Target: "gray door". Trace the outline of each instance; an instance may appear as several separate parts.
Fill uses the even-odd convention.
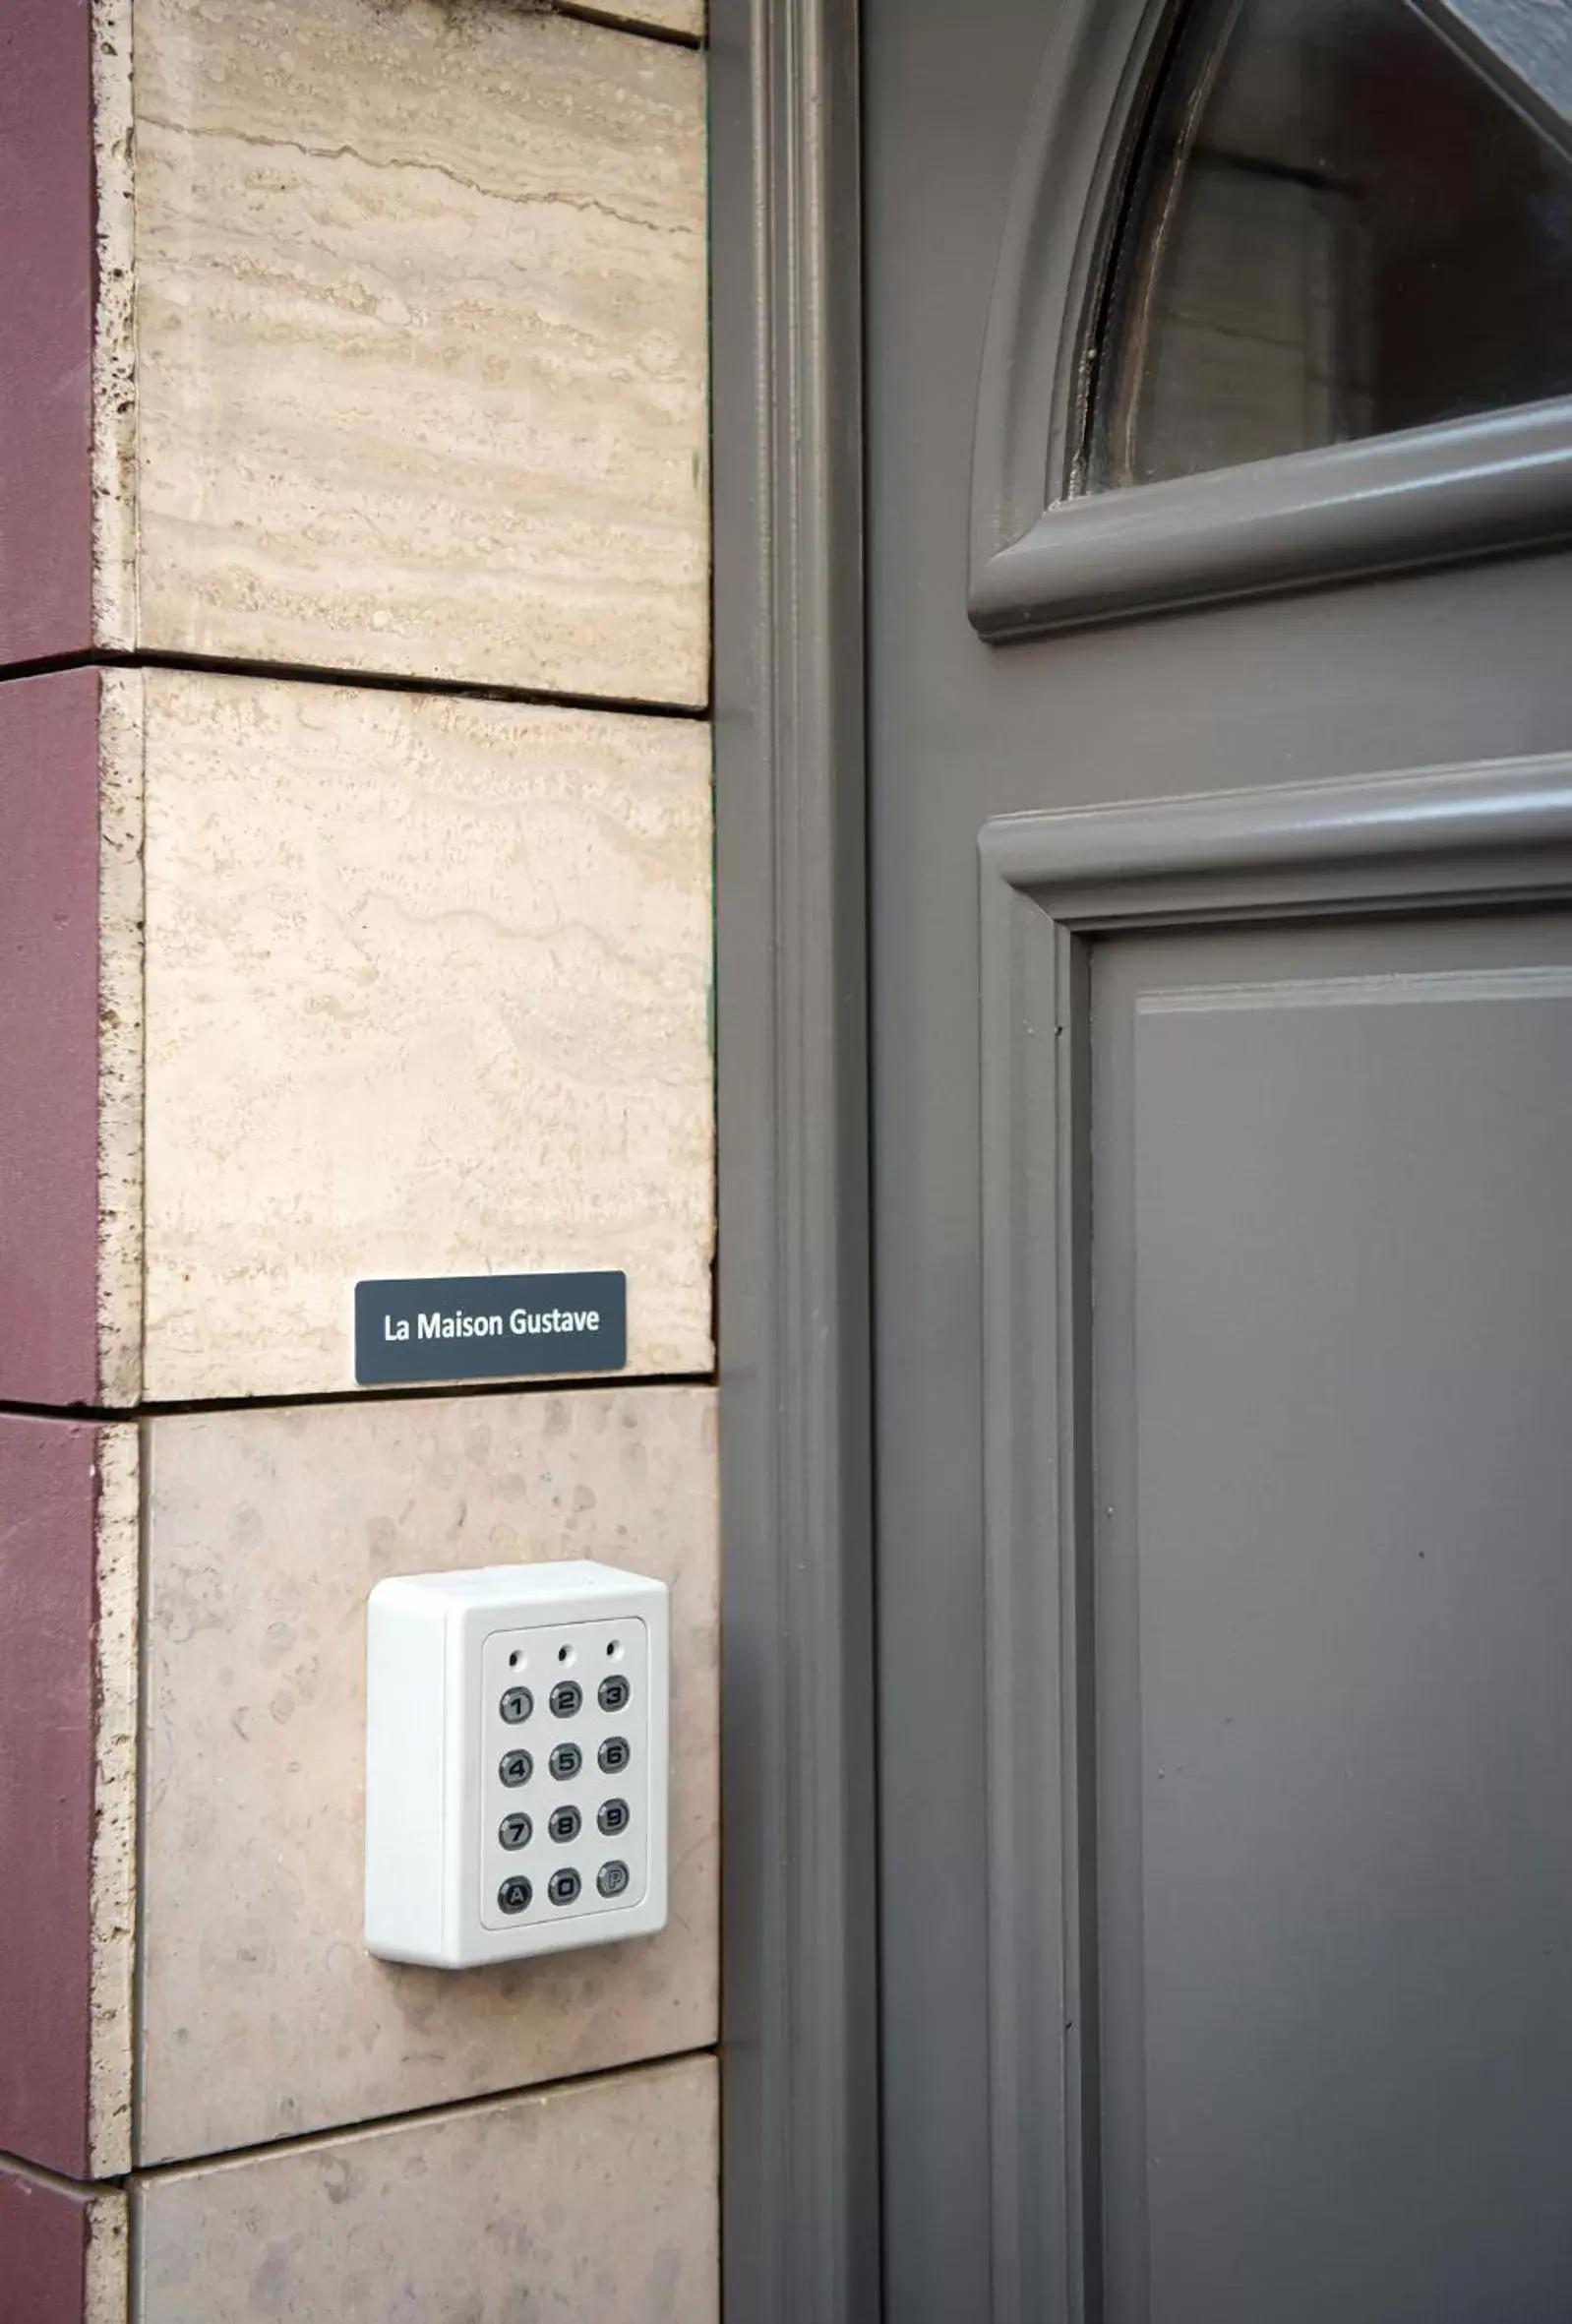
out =
[[[1178,13],[1132,0],[865,0],[881,1932],[886,2317],[917,2324],[1548,2324],[1572,2314],[1572,75],[1564,18],[1530,0],[1203,0]]]

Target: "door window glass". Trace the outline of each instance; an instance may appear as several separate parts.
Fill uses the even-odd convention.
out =
[[[1094,489],[1155,481],[1572,394],[1572,26],[1545,37],[1540,53],[1519,27],[1561,17],[1555,0],[1201,0],[1184,17],[1137,158],[1127,220],[1099,331],[1083,480]]]

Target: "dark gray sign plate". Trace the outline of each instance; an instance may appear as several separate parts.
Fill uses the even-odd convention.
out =
[[[355,1380],[366,1385],[449,1381],[620,1370],[626,1365],[626,1276],[621,1270],[361,1281],[354,1286]]]

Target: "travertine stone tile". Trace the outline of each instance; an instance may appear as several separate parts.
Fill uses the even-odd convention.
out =
[[[84,2324],[126,2324],[129,2315],[128,2224],[129,2201],[122,2192],[105,2190],[88,2198],[87,2236],[84,2276]]]
[[[147,683],[146,1270],[145,1393],[161,1401],[336,1389],[352,1385],[351,1286],[355,1278],[611,1265],[629,1274],[630,1369],[661,1373],[707,1371],[710,1362],[711,1076],[706,1021],[709,946],[709,741],[697,722],[151,670]]]
[[[125,650],[137,644],[137,478],[135,137],[133,83],[133,0],[90,0],[91,40],[92,182],[94,239],[93,336],[91,376],[91,607],[94,642]]]
[[[703,58],[694,49],[494,0],[135,0],[139,594],[142,642],[157,648],[322,667],[446,676],[641,701],[699,704],[708,686]],[[690,0],[660,0],[659,15],[686,19]]]
[[[89,2169],[94,2176],[120,2175],[131,2166],[138,1760],[138,1643],[140,1585],[140,1431],[131,1424],[116,1424],[98,1429],[95,1449],[93,1687],[93,1816],[91,1855],[90,1995],[88,2120]]]
[[[714,2039],[716,2002],[716,1531],[713,1396],[709,1389],[631,1386],[160,1417],[147,1424],[144,1938],[139,2162],[178,2160],[707,2045]],[[665,1578],[673,1588],[672,1916],[656,1937],[493,1969],[453,1973],[387,1965],[361,1945],[365,1596],[386,1573],[586,1556]]]
[[[143,674],[138,671],[103,671],[98,676],[97,1240],[97,1358],[100,1401],[128,1408],[140,1400],[143,1305],[144,1025],[144,923]]]
[[[137,2313],[143,2324],[272,2324],[282,2316],[333,2324],[714,2324],[718,2314],[715,2060],[701,2057],[261,2156],[161,2175],[137,2186]]]

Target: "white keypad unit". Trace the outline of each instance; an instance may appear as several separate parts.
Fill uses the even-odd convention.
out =
[[[391,1578],[377,1585],[368,1604],[365,1935],[369,1950],[385,1958],[456,1968],[650,1933],[666,1924],[669,1692],[669,1598],[663,1583],[585,1560]]]

